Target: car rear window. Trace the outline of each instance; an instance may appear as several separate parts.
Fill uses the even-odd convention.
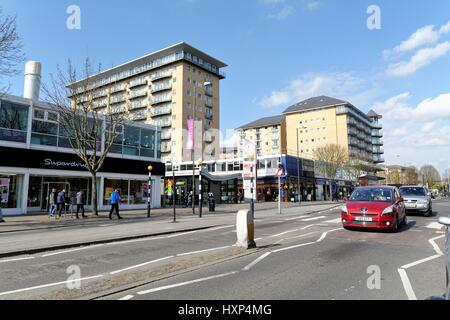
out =
[[[363,201],[384,202],[392,202],[393,200],[393,194],[392,189],[382,188],[372,188],[368,189],[356,189],[352,194],[349,200],[350,201]]]
[[[426,194],[425,189],[421,187],[401,187],[400,190],[401,195],[404,196],[425,196]]]

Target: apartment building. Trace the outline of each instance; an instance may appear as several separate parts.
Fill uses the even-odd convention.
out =
[[[382,155],[384,154],[382,138],[382,126],[379,120],[383,117],[372,110],[367,114],[358,109],[349,102],[326,96],[320,96],[308,99],[298,103],[286,109],[283,114],[285,118],[286,130],[286,150],[288,155],[298,156],[307,158],[314,159],[314,152],[317,148],[325,146],[327,144],[337,144],[343,146],[348,152],[349,158],[357,158],[374,165],[374,169],[379,164],[384,162]]]
[[[188,124],[188,120],[195,119],[194,137],[195,141],[194,159],[207,158],[213,158],[220,153],[220,80],[225,79],[225,75],[221,70],[226,64],[186,43],[182,42],[97,74],[89,78],[89,85],[86,89],[82,81],[71,84],[67,87],[79,94],[89,90],[93,93],[93,101],[94,107],[100,110],[109,110],[114,113],[129,113],[130,120],[151,124],[162,128],[160,150],[162,162],[179,162],[193,160],[191,150],[186,150]]]
[[[242,158],[242,147],[246,142],[246,140],[251,142],[256,145],[256,149],[258,157],[266,156],[279,155],[286,153],[286,132],[285,134],[286,126],[285,117],[281,115],[279,116],[265,117],[244,125],[236,129],[238,136],[238,156]]]

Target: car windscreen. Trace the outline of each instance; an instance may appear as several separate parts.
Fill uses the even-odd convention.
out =
[[[425,189],[421,187],[401,187],[400,190],[401,195],[404,196],[425,196],[426,194]]]
[[[384,202],[393,202],[393,194],[392,189],[384,188],[369,188],[367,189],[356,189],[352,194],[349,200],[350,201],[363,201]]]

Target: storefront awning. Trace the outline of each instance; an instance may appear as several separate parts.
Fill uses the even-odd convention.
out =
[[[213,175],[208,172],[203,172],[202,170],[202,177],[206,177],[208,180],[216,182],[229,181],[229,180],[242,179],[242,174],[240,173],[225,175]]]

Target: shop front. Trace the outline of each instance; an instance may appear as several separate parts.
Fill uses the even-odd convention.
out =
[[[48,212],[49,206],[48,199],[53,188],[58,192],[65,190],[68,197],[73,204],[77,192],[82,191],[84,194],[85,204],[89,210],[92,203],[92,178],[82,162],[74,153],[54,152],[50,151],[0,146],[0,187],[1,197],[0,203],[5,215],[20,215],[32,212]],[[159,208],[161,204],[160,199],[161,179],[165,171],[165,166],[161,162],[129,159],[117,157],[107,157],[100,171],[97,175],[97,190],[99,210],[108,210],[110,205],[110,195],[113,190],[119,189],[122,209],[145,209],[148,195],[148,173],[147,169],[149,165],[153,165],[152,178],[152,206]]]

